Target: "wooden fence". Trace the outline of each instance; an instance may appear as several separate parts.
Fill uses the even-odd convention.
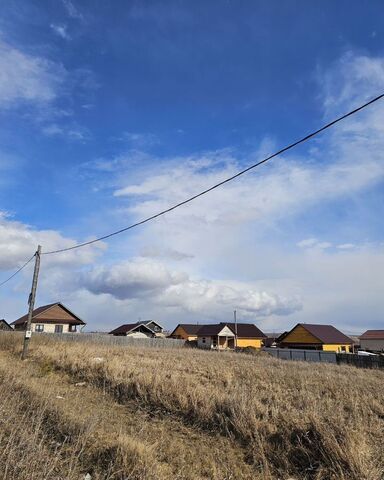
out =
[[[126,336],[119,336],[97,333],[65,333],[61,334],[49,333],[36,333],[32,336],[37,336],[37,335],[51,338],[57,341],[65,342],[96,343],[111,346],[133,346],[140,347],[163,348],[183,348],[185,345],[185,341],[176,339],[164,338],[137,338]]]
[[[185,348],[185,341],[176,339],[164,338],[137,338],[121,336],[116,336],[99,333],[45,333],[41,332],[37,333],[33,332],[31,339],[31,344],[38,344],[39,340],[45,343],[63,342],[94,343],[109,346],[132,346],[139,347],[162,348]],[[15,331],[11,332],[0,331],[0,340],[7,342],[7,338],[20,338],[20,345],[21,343],[25,332]]]

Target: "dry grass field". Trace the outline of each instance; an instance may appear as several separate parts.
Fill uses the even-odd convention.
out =
[[[0,468],[3,480],[80,479],[88,472],[93,479],[148,479],[152,480],[193,479],[237,480],[244,479],[383,480],[384,473],[384,372],[344,366],[279,361],[268,356],[210,352],[186,349],[162,349],[131,347],[110,347],[97,344],[66,343],[35,335],[32,340],[29,360],[22,362],[19,358],[22,340],[18,333],[0,334]]]

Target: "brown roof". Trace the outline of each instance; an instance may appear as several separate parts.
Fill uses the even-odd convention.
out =
[[[367,330],[366,332],[362,334],[359,338],[365,340],[371,339],[380,340],[384,340],[384,330]]]
[[[242,323],[237,323],[237,336],[243,338],[266,338],[265,334],[258,329],[254,324]],[[205,335],[208,336],[218,335],[222,329],[227,325],[235,335],[235,323],[226,323],[222,322],[218,324],[202,325],[198,332],[198,335],[201,336]]]
[[[243,338],[266,338],[266,336],[256,325],[247,323],[237,323],[237,336]],[[235,323],[226,323],[227,326],[235,333],[236,333],[235,327]]]
[[[326,344],[351,344],[354,342],[350,338],[331,325],[313,324],[302,323],[295,326],[294,329],[299,325],[303,327],[309,332],[323,343]]]
[[[185,332],[189,335],[196,335],[202,326],[201,324],[178,324],[171,334],[169,335],[173,335],[176,330],[180,327],[184,329]]]
[[[109,334],[117,335],[120,334],[125,334],[130,332],[141,326],[145,328],[152,333],[154,333],[146,324],[151,322],[147,321],[149,322],[138,322],[130,324],[124,324],[109,332]]]
[[[225,324],[220,323],[218,324],[211,324],[201,325],[201,327],[198,332],[199,337],[200,336],[209,336],[218,335],[223,328],[224,328]]]
[[[57,305],[59,305],[71,315],[75,318],[71,319],[62,319],[46,318],[42,319],[42,323],[61,323],[68,324],[85,325],[85,322],[78,317],[60,302],[45,305],[37,308],[33,310],[32,317],[32,322],[36,324],[36,317],[40,314],[49,309]],[[28,314],[26,314],[18,319],[11,323],[11,325],[22,325],[27,322]]]

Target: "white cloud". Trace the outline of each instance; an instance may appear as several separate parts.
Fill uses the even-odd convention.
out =
[[[343,250],[349,250],[357,247],[355,246],[357,245],[350,243],[347,243],[343,244],[337,245],[337,248]]]
[[[314,248],[323,250],[332,247],[332,243],[328,242],[323,242],[319,241],[315,238],[309,238],[301,241],[297,243],[297,246],[305,249]]]
[[[64,68],[58,64],[41,57],[29,55],[13,47],[0,39],[0,107],[5,108],[20,102],[27,102],[37,104],[45,103],[53,101],[58,96],[58,91],[61,87],[66,77],[66,72]]]
[[[105,266],[98,267],[91,271],[86,273],[83,279],[83,283],[92,293],[108,293],[119,299],[127,299],[155,295],[163,291],[172,285],[182,282],[186,280],[185,274],[177,272],[171,272],[161,263],[138,258],[111,267]]]
[[[63,39],[68,40],[72,39],[68,33],[66,24],[51,24],[50,27],[56,35],[57,35]]]
[[[146,299],[160,307],[176,308],[181,312],[195,313],[201,317],[218,318],[226,311],[231,311],[235,308],[239,309],[243,315],[251,314],[266,315],[276,314],[281,315],[288,314],[300,309],[301,305],[298,297],[288,298],[283,298],[273,293],[254,290],[248,286],[232,282],[223,282],[197,279],[193,280],[184,272],[171,270],[162,262],[141,258],[137,258],[130,261],[110,266],[98,267],[84,274],[81,284],[94,294],[109,294],[117,299],[130,301],[140,299]]]
[[[60,125],[54,123],[52,124],[48,124],[42,127],[42,133],[50,137],[63,137],[67,138],[71,140],[83,142],[87,141],[90,137],[90,133],[87,129],[76,124],[72,124]]]
[[[83,15],[75,6],[70,0],[62,0],[64,6],[69,16],[75,19],[82,20],[84,19]]]
[[[149,148],[160,143],[159,138],[155,134],[151,133],[128,132],[124,132],[120,137],[116,138],[116,140],[126,142],[131,148],[144,149],[144,150]]]
[[[6,213],[0,211],[0,270],[6,270],[15,269],[26,261],[36,250],[38,244],[42,245],[44,251],[54,250],[69,247],[78,242],[74,239],[63,237],[59,232],[52,230],[37,230],[27,225],[17,221],[12,220]],[[105,245],[101,244],[96,244],[93,246],[87,247],[80,250],[75,250],[56,255],[43,257],[45,266],[50,267],[64,266],[67,265],[76,268],[82,265],[86,265],[95,260],[96,256],[104,249]]]

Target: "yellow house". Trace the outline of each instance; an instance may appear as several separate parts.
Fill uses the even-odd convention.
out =
[[[266,337],[264,333],[259,330],[254,324],[240,323],[218,323],[220,324],[202,325],[197,334],[197,339],[198,347],[203,348],[215,349],[220,350],[249,347],[260,348],[262,347],[263,341]]]
[[[352,351],[353,341],[337,329],[331,325],[310,324],[302,323],[297,325],[291,330],[279,338],[279,347],[307,349],[340,352],[348,352]]]
[[[197,339],[197,334],[199,330],[202,326],[201,324],[178,324],[177,326],[169,336],[170,338],[181,339],[185,340],[186,341],[196,341]]]

